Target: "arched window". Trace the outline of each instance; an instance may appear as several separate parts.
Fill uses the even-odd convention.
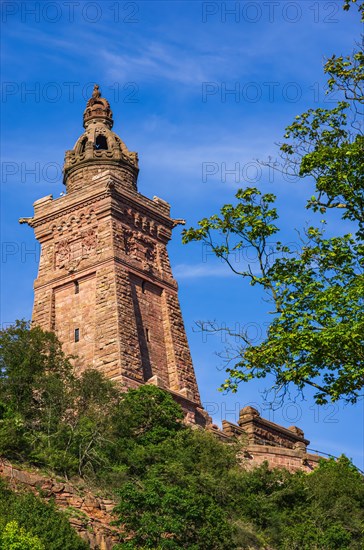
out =
[[[101,134],[100,134],[96,136],[95,149],[100,150],[106,150],[108,149],[107,140],[105,136]]]
[[[88,140],[88,139],[86,136],[82,141],[80,147],[80,153],[84,153],[86,148],[86,144]]]

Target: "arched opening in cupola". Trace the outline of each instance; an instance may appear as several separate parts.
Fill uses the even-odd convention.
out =
[[[108,148],[107,140],[105,136],[101,134],[97,135],[95,143],[95,149],[100,150],[107,150]]]
[[[86,146],[88,139],[86,136],[81,142],[80,147],[80,153],[84,153],[85,152]]]

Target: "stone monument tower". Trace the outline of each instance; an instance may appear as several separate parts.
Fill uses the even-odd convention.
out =
[[[55,199],[49,195],[34,202],[34,218],[22,218],[19,222],[30,224],[42,249],[38,275],[34,285],[33,323],[47,330],[55,331],[62,343],[65,353],[77,356],[75,366],[79,372],[86,368],[96,368],[110,378],[121,382],[129,389],[145,383],[154,384],[167,389],[182,405],[189,421],[204,424],[205,420],[184,327],[177,292],[177,283],[173,278],[166,246],[171,237],[172,229],[180,221],[170,218],[170,204],[159,198],[150,199],[137,192],[138,158],[136,152],[130,152],[117,134],[112,131],[113,119],[109,103],[95,86],[92,96],[87,103],[83,118],[85,131],[76,142],[73,149],[66,152],[64,168],[65,195]]]

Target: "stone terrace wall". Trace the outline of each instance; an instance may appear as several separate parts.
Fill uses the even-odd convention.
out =
[[[317,455],[312,454],[293,449],[286,449],[282,447],[277,447],[258,445],[248,445],[246,451],[241,455],[240,460],[244,467],[251,468],[261,465],[266,460],[271,468],[285,468],[292,472],[300,470],[310,473],[318,464],[321,457]]]
[[[286,468],[292,472],[299,470],[310,472],[317,466],[322,457],[318,455],[307,453],[307,447],[309,443],[301,429],[295,426],[287,428],[265,419],[261,417],[258,411],[252,407],[246,407],[241,410],[237,425],[225,420],[222,423],[222,432],[214,425],[209,429],[222,440],[228,442],[235,438],[241,441],[244,445],[244,451],[240,454],[239,459],[244,467],[251,468],[259,466],[266,460],[271,468],[277,467]]]

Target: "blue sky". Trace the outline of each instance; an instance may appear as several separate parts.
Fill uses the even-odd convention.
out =
[[[63,190],[61,170],[65,150],[72,148],[82,129],[82,113],[96,81],[114,110],[115,130],[132,150],[138,151],[140,160],[139,192],[151,197],[155,194],[172,203],[172,216],[186,219],[189,227],[202,217],[216,212],[223,203],[232,201],[235,190],[247,183],[278,195],[283,240],[294,243],[297,238],[294,229],[316,220],[304,207],[306,197],[311,195],[309,183],[289,182],[260,168],[256,159],[278,158],[277,142],[281,141],[285,126],[309,107],[330,106],[330,99],[325,94],[324,59],[332,54],[350,53],[362,30],[356,12],[342,12],[340,2],[313,1],[170,2],[103,2],[2,2],[2,126],[1,243],[2,247],[0,321],[5,324],[21,317],[30,318],[33,298],[32,283],[36,276],[39,251],[30,228],[18,224],[19,217],[32,215],[32,202],[50,193],[57,197]],[[225,377],[217,353],[225,348],[220,336],[203,337],[194,327],[196,320],[215,320],[218,326],[228,325],[246,328],[258,338],[269,320],[267,305],[258,291],[239,279],[198,244],[182,245],[179,227],[169,248],[174,274],[179,283],[181,304],[203,402],[218,423],[223,418],[235,420],[242,405],[255,404],[265,416],[286,426],[296,424],[303,428],[312,448],[337,455],[344,451],[363,470],[363,403],[353,406],[337,404],[318,409],[308,391],[306,401],[290,400],[276,412],[269,411],[261,393],[270,381],[242,385],[237,395],[222,395],[216,390]],[[331,223],[343,232],[348,227],[336,218]]]

